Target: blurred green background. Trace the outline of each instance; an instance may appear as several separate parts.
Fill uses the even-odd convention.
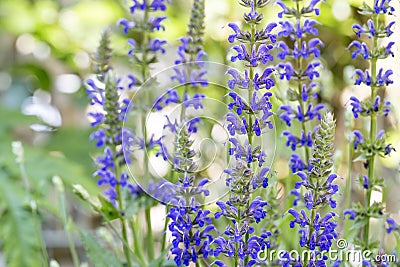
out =
[[[0,195],[13,191],[12,197],[16,199],[25,193],[17,186],[20,181],[20,173],[11,150],[11,141],[21,140],[25,148],[26,169],[37,194],[42,197],[43,205],[48,205],[48,213],[41,214],[45,219],[44,230],[53,236],[45,238],[50,253],[62,260],[64,244],[61,236],[57,236],[60,225],[56,218],[57,208],[53,207],[54,191],[51,181],[52,176],[59,175],[63,180],[69,192],[73,183],[83,184],[92,194],[98,191],[95,181],[91,177],[93,170],[92,156],[95,152],[94,144],[87,141],[91,132],[86,116],[88,101],[82,82],[91,74],[91,55],[95,50],[102,30],[110,24],[114,32],[113,47],[116,51],[114,60],[118,68],[127,71],[130,67],[127,60],[123,57],[128,49],[116,24],[119,18],[126,16],[127,9],[124,1],[111,0],[0,0],[0,149]],[[350,79],[354,67],[365,67],[360,60],[352,60],[346,48],[354,37],[351,26],[361,19],[355,9],[362,1],[330,0],[322,4],[321,15],[318,19],[322,24],[320,28],[320,37],[326,45],[322,50],[322,59],[325,66],[322,77],[322,101],[328,103],[337,117],[337,168],[340,175],[345,177],[347,168],[344,120],[344,110],[350,95],[365,96],[369,94],[368,88],[353,87]],[[206,4],[205,50],[210,61],[228,63],[230,45],[226,40],[231,30],[226,26],[229,22],[241,20],[244,10],[233,0],[208,0]],[[185,34],[190,12],[191,0],[173,0],[167,12],[166,31],[160,34],[160,38],[166,38],[169,42],[166,56],[162,57],[162,66],[167,67],[173,65],[179,37]],[[385,190],[392,201],[387,203],[387,210],[398,215],[400,196],[394,192],[399,185],[399,171],[400,153],[394,153],[393,157],[382,162],[380,172],[388,181],[390,190]],[[400,104],[399,41],[395,49],[396,57],[385,60],[385,66],[395,66],[394,85],[379,93],[391,99],[396,109]],[[79,226],[90,229],[97,225],[96,218],[69,193],[69,210]],[[398,128],[399,108],[395,110],[380,126],[387,129],[394,146],[400,150],[400,135]],[[280,178],[288,176],[286,161],[290,151],[279,142],[274,165]],[[266,21],[276,20],[277,5],[265,9]],[[284,100],[285,94],[278,86],[274,93]],[[3,198],[0,207],[0,212],[4,211],[7,203]],[[394,39],[400,40],[400,35],[397,27]],[[284,127],[278,123],[278,134]],[[281,104],[277,100],[276,107]],[[360,170],[354,169],[355,174]]]

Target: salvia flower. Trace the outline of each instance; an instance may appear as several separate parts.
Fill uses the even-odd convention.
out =
[[[196,263],[201,258],[207,258],[213,254],[210,244],[213,240],[213,233],[216,229],[213,225],[209,210],[203,209],[200,202],[201,196],[206,196],[210,193],[203,187],[208,183],[208,179],[203,179],[195,184],[197,166],[192,159],[197,153],[190,148],[193,143],[190,139],[190,126],[184,125],[177,134],[177,146],[174,157],[174,170],[180,174],[179,180],[174,189],[174,198],[170,203],[172,206],[169,211],[167,216],[170,220],[168,227],[172,234],[172,244],[170,251],[177,266],[188,266],[191,262]]]
[[[367,37],[366,43],[355,39],[349,44],[348,49],[352,51],[352,58],[360,56],[369,63],[370,68],[364,70],[360,69],[356,69],[354,73],[354,85],[360,85],[365,84],[371,88],[371,92],[370,97],[362,101],[353,96],[350,99],[350,105],[354,118],[357,119],[361,116],[369,119],[370,129],[354,130],[353,146],[357,156],[356,160],[363,161],[364,168],[367,169],[368,174],[364,175],[360,175],[360,181],[365,192],[365,206],[360,205],[353,207],[352,211],[348,211],[344,214],[349,214],[351,219],[364,222],[360,234],[363,238],[362,243],[365,249],[370,249],[369,231],[370,217],[378,218],[382,216],[382,212],[383,208],[382,203],[376,202],[370,205],[372,191],[378,186],[383,185],[383,180],[375,177],[375,160],[376,156],[385,157],[395,150],[392,145],[387,143],[384,129],[378,132],[377,125],[377,120],[382,116],[388,116],[390,109],[390,102],[382,100],[378,94],[378,90],[393,83],[392,76],[394,70],[379,68],[377,66],[377,62],[389,56],[395,55],[391,49],[395,42],[390,42],[386,45],[380,46],[380,40],[389,36],[393,33],[392,28],[395,23],[390,21],[386,26],[381,18],[386,14],[391,15],[395,9],[390,4],[390,0],[375,0],[373,7],[364,2],[360,9],[360,14],[366,16],[367,20],[364,25],[354,24],[352,29],[358,38]]]
[[[277,55],[283,62],[278,63],[277,68],[280,80],[286,80],[294,84],[295,90],[289,88],[287,92],[288,100],[298,102],[294,105],[285,103],[280,108],[281,113],[278,117],[290,127],[297,121],[302,125],[302,132],[298,133],[291,131],[284,131],[283,134],[287,140],[286,145],[294,151],[299,147],[304,147],[306,158],[302,160],[303,164],[295,166],[290,166],[291,169],[302,170],[297,168],[301,167],[307,169],[309,157],[309,148],[312,142],[313,131],[308,130],[306,126],[316,119],[321,120],[321,112],[325,105],[312,103],[317,98],[318,94],[316,90],[318,87],[314,80],[320,76],[321,63],[317,60],[321,55],[320,48],[324,47],[324,43],[317,37],[318,33],[316,25],[320,23],[307,17],[312,13],[319,14],[318,1],[311,1],[309,5],[301,6],[297,4],[293,7],[288,7],[282,0],[276,3],[282,8],[282,12],[277,15],[281,18],[284,17],[288,19],[280,21],[280,30],[277,35],[282,39],[277,42],[276,49],[278,50]],[[296,161],[290,161],[289,164],[294,164]]]
[[[234,259],[236,266],[256,266],[261,263],[258,258],[258,253],[271,246],[272,233],[266,229],[260,234],[255,234],[254,224],[258,224],[267,218],[270,203],[255,194],[259,189],[268,187],[271,171],[266,165],[265,159],[267,155],[260,146],[254,145],[256,138],[261,138],[264,132],[273,127],[272,120],[272,106],[271,101],[272,93],[268,91],[275,85],[273,74],[275,70],[271,67],[263,67],[274,59],[272,52],[277,37],[271,31],[278,25],[272,22],[260,30],[257,26],[264,17],[258,10],[268,3],[263,0],[242,0],[240,4],[250,9],[245,13],[244,20],[251,30],[249,32],[232,23],[228,25],[234,32],[227,38],[230,43],[237,43],[231,48],[234,52],[231,58],[231,62],[240,62],[245,67],[243,71],[236,69],[228,69],[227,74],[231,76],[228,85],[230,90],[226,96],[229,111],[226,117],[226,126],[230,136],[228,140],[229,147],[228,151],[232,164],[224,171],[227,175],[226,184],[230,191],[229,200],[216,202],[221,211],[214,213],[216,219],[223,217],[227,218],[230,222],[221,235],[213,241],[212,246],[214,257],[221,254]],[[213,265],[228,266],[221,261],[216,261]],[[241,91],[247,91],[246,95],[241,93]]]
[[[331,247],[338,235],[335,229],[337,225],[335,219],[337,215],[332,211],[323,214],[323,208],[328,205],[332,210],[336,208],[335,194],[338,192],[338,186],[333,183],[337,179],[337,175],[332,173],[333,162],[332,158],[333,154],[333,144],[334,138],[335,122],[331,113],[326,113],[321,122],[315,135],[315,139],[312,146],[312,155],[307,172],[296,172],[302,181],[296,183],[296,190],[292,190],[291,194],[295,196],[294,202],[294,206],[299,206],[298,202],[302,201],[309,212],[308,214],[303,208],[300,212],[292,208],[287,212],[294,218],[290,223],[290,227],[293,228],[298,224],[299,228],[300,239],[299,243],[301,247],[305,247],[311,251],[313,256],[312,260],[308,261],[304,266],[326,266],[327,258],[316,257],[325,251],[329,251]]]
[[[168,129],[174,136],[174,151],[169,152],[165,149],[164,160],[172,159],[173,164],[172,171],[178,174],[178,180],[174,185],[174,197],[169,200],[170,208],[167,215],[169,219],[168,229],[171,231],[172,235],[170,252],[174,261],[177,266],[188,266],[192,263],[198,263],[199,259],[213,256],[210,244],[213,240],[213,233],[215,229],[212,222],[209,210],[203,208],[201,203],[202,197],[210,195],[205,187],[209,179],[196,180],[200,175],[194,160],[197,152],[192,149],[193,142],[191,135],[197,133],[201,119],[196,117],[190,117],[186,111],[190,108],[197,110],[203,108],[203,100],[206,96],[200,93],[199,89],[208,85],[206,74],[204,58],[206,57],[202,44],[202,39],[204,27],[204,1],[200,0],[193,3],[187,36],[181,37],[178,49],[178,58],[173,69],[175,73],[170,79],[176,81],[180,84],[173,89],[167,89],[166,93],[157,99],[153,106],[157,110],[161,110],[170,105],[180,105],[181,109],[180,119],[173,120],[167,115],[167,122],[163,129]],[[159,146],[165,148],[164,135],[158,141]],[[183,95],[177,90],[184,89]]]
[[[394,219],[390,218],[387,218],[386,220],[387,226],[388,224],[387,233],[389,234],[394,231],[400,231],[400,226],[396,223]]]
[[[157,53],[165,53],[165,46],[167,42],[158,38],[151,38],[151,33],[157,31],[166,30],[162,23],[168,18],[165,16],[160,16],[158,12],[162,12],[166,11],[168,0],[134,0],[129,10],[133,18],[139,13],[142,13],[144,19],[140,20],[132,20],[123,18],[118,21],[118,25],[122,26],[124,34],[128,34],[133,31],[140,31],[143,37],[140,41],[130,38],[127,39],[127,43],[130,48],[128,52],[128,56],[132,57],[134,62],[142,65],[141,68],[144,68],[144,64],[148,65],[154,62],[155,57]],[[148,77],[146,70],[143,74]],[[142,55],[137,57],[137,52]],[[142,76],[142,82],[145,82]]]
[[[97,148],[102,148],[103,154],[97,157],[96,162],[98,168],[93,175],[98,178],[98,186],[106,186],[105,195],[109,197],[110,201],[116,204],[117,194],[117,187],[128,188],[133,188],[132,184],[127,182],[127,175],[124,171],[118,172],[119,167],[126,162],[122,146],[122,135],[133,136],[129,129],[122,127],[124,114],[129,111],[126,107],[126,103],[130,101],[122,97],[120,91],[120,79],[116,79],[115,75],[110,66],[109,62],[111,50],[109,47],[109,31],[105,31],[102,36],[98,50],[95,56],[96,64],[95,71],[97,75],[97,80],[90,79],[86,81],[87,88],[87,92],[91,100],[91,105],[96,106],[96,110],[88,114],[91,119],[91,126],[96,129],[90,136],[90,140],[95,140]]]
[[[132,89],[145,85],[150,75],[151,66],[156,60],[158,55],[166,52],[165,48],[167,42],[154,36],[154,32],[165,30],[163,23],[166,19],[166,16],[161,16],[162,12],[166,11],[168,0],[135,0],[130,2],[130,12],[132,16],[129,19],[123,18],[119,20],[118,25],[122,26],[124,34],[128,35],[134,32],[138,39],[127,38],[127,43],[129,47],[128,55],[133,63],[137,66],[139,75],[135,76],[132,74],[127,75],[129,83],[127,88]],[[146,131],[125,136],[125,145],[130,147],[125,150],[125,154],[131,150],[159,149],[155,154],[164,158],[168,156],[162,144],[156,140],[148,137]],[[172,91],[166,94],[169,98],[164,100],[167,104],[170,102],[177,102],[176,97]],[[144,114],[148,111],[144,105],[140,104],[133,108],[140,110],[139,114]],[[129,101],[125,101],[124,111],[128,112]],[[159,103],[154,107],[160,110],[165,103]],[[143,166],[147,169],[147,162]],[[128,154],[125,158],[129,158]]]

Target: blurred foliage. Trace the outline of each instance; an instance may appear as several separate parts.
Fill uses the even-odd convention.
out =
[[[87,252],[90,259],[93,263],[95,266],[104,267],[119,267],[123,266],[122,262],[112,253],[105,249],[99,242],[97,238],[86,232],[82,231],[80,234]]]
[[[10,267],[29,266],[42,266],[43,260],[40,252],[41,246],[40,237],[35,229],[33,221],[38,219],[32,216],[31,208],[28,203],[25,202],[25,191],[16,182],[16,177],[11,175],[0,165],[0,181],[1,185],[0,190],[0,206],[5,207],[0,210],[0,237],[2,241],[2,249],[4,252],[6,260],[9,264]]]

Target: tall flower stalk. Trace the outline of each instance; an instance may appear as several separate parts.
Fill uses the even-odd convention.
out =
[[[266,154],[258,143],[262,142],[262,134],[273,127],[271,120],[272,114],[271,110],[272,106],[270,99],[273,94],[267,90],[274,86],[274,81],[271,77],[275,68],[263,66],[274,60],[271,51],[276,40],[276,36],[270,32],[278,25],[270,22],[265,28],[258,27],[264,16],[258,11],[267,5],[268,1],[264,0],[242,0],[239,4],[251,10],[243,16],[249,30],[242,29],[232,22],[228,26],[235,32],[227,38],[230,43],[238,42],[232,47],[235,54],[231,58],[232,62],[240,61],[245,69],[243,73],[235,69],[229,69],[227,73],[233,77],[228,83],[230,91],[227,96],[231,99],[228,107],[231,111],[226,115],[227,129],[229,133],[229,146],[230,166],[225,171],[228,176],[226,183],[230,190],[229,200],[225,202],[218,200],[217,204],[222,211],[215,213],[215,218],[225,217],[230,221],[223,234],[212,241],[215,243],[214,255],[217,256],[221,253],[233,259],[235,266],[252,266],[260,262],[256,254],[269,246],[269,240],[270,232],[257,232],[254,226],[266,218],[266,207],[268,203],[259,196],[260,188],[268,187],[268,178],[270,171],[265,162]],[[214,263],[221,266],[226,266],[224,262],[219,260]]]
[[[147,131],[146,118],[149,111],[149,88],[153,81],[148,81],[151,77],[151,65],[157,60],[157,55],[165,53],[165,46],[168,42],[152,36],[154,32],[166,29],[162,24],[167,17],[162,15],[162,12],[166,11],[168,0],[141,0],[143,1],[134,0],[129,10],[131,15],[131,19],[120,19],[118,24],[122,26],[125,34],[139,33],[140,41],[132,38],[128,38],[127,42],[130,47],[128,54],[133,64],[139,66],[138,72],[141,74],[136,77],[130,74],[128,77],[131,82],[128,86],[143,86],[143,98],[137,103],[136,107],[141,115],[141,131],[134,136],[126,135],[125,139],[129,139],[129,147],[136,146],[143,151],[143,175],[145,180],[149,180],[149,165],[147,151],[157,148],[161,151],[157,153],[163,155],[163,148],[160,140],[155,140],[149,137]],[[154,241],[150,211],[151,207],[150,205],[145,208],[146,229],[148,244],[148,257],[150,261],[154,259]],[[150,184],[148,190],[151,190],[152,184]]]
[[[96,140],[96,147],[104,149],[103,154],[97,157],[96,162],[98,168],[94,175],[98,180],[98,185],[107,187],[104,193],[113,204],[117,207],[119,212],[118,217],[121,223],[124,253],[128,265],[131,266],[131,262],[130,249],[128,245],[127,228],[124,216],[124,205],[122,199],[122,190],[126,188],[133,193],[135,189],[134,186],[127,181],[128,175],[120,168],[126,163],[121,149],[122,139],[122,127],[124,112],[127,106],[127,101],[120,99],[119,84],[110,65],[111,49],[109,45],[109,31],[104,31],[95,58],[96,63],[95,70],[97,77],[97,81],[90,79],[86,81],[88,94],[91,99],[91,105],[96,106],[96,112],[91,112],[88,114],[92,119],[91,126],[97,129],[89,138]]]
[[[198,91],[209,84],[205,77],[207,73],[203,59],[206,55],[203,49],[204,11],[204,0],[198,0],[193,2],[187,35],[180,38],[181,44],[178,48],[178,54],[179,58],[175,61],[174,74],[170,79],[178,82],[179,86],[168,90],[154,103],[154,108],[159,111],[170,105],[180,105],[180,117],[174,119],[167,115],[167,122],[164,126],[174,137],[174,150],[169,153],[172,157],[171,179],[178,175],[174,193],[174,198],[169,200],[167,217],[170,221],[168,227],[172,234],[170,251],[177,266],[188,266],[191,262],[200,267],[200,260],[209,258],[211,249],[209,245],[212,240],[211,232],[214,231],[210,211],[202,208],[202,199],[210,193],[204,187],[208,182],[207,178],[202,177],[194,159],[198,153],[192,148],[194,141],[193,136],[198,130],[198,125],[201,119],[188,114],[188,109],[203,109],[202,100],[205,96]],[[181,94],[179,89],[184,89]],[[161,142],[166,142],[163,137]]]
[[[95,65],[96,80],[87,80],[87,92],[91,100],[91,105],[97,107],[89,115],[92,119],[91,126],[97,129],[90,138],[96,141],[96,146],[104,149],[103,154],[96,159],[98,169],[93,175],[98,178],[98,185],[106,188],[104,193],[119,212],[117,216],[121,223],[123,249],[127,265],[132,267],[131,250],[128,237],[128,226],[125,214],[126,200],[124,191],[132,195],[139,195],[143,191],[137,186],[129,182],[129,176],[123,166],[131,160],[125,148],[125,143],[137,142],[142,148],[147,145],[147,137],[137,137],[128,129],[123,127],[125,116],[129,111],[129,100],[124,92],[125,88],[122,84],[122,79],[117,77],[110,64],[111,54],[109,31],[105,31],[102,36],[98,50],[94,57]],[[149,64],[155,61],[156,53],[164,51],[163,46],[165,42],[158,39],[150,39],[149,33],[164,29],[161,23],[166,17],[150,16],[150,12],[163,11],[167,8],[163,1],[148,1],[144,0],[141,4],[136,0],[130,8],[130,13],[134,14],[140,10],[144,13],[143,19],[140,23],[122,19],[118,22],[123,28],[124,33],[128,34],[132,31],[138,31],[142,33],[142,43],[137,47],[135,39],[128,39],[128,45],[132,46],[127,55],[140,65],[142,77],[138,78],[131,75],[127,76],[128,90],[141,85],[149,76]],[[149,242],[149,261],[154,258],[153,242],[150,218],[150,212],[149,207],[146,212],[148,238]],[[139,261],[143,263],[144,259],[137,241],[137,231],[131,222],[135,242],[135,254],[139,256]],[[140,50],[140,57],[136,54]]]
[[[293,152],[302,147],[304,151],[301,155],[294,153],[291,156],[289,163],[290,168],[293,173],[298,171],[307,170],[309,166],[310,150],[313,144],[313,131],[314,127],[312,121],[316,119],[321,120],[321,111],[325,106],[322,104],[314,104],[318,98],[319,84],[313,80],[320,77],[319,69],[322,65],[318,59],[320,56],[320,47],[324,46],[323,42],[318,38],[318,30],[315,26],[319,24],[316,20],[309,18],[312,13],[319,15],[320,11],[316,6],[320,0],[313,0],[307,5],[303,5],[304,1],[294,0],[294,7],[289,7],[283,2],[279,0],[276,2],[283,10],[277,15],[281,18],[285,16],[286,20],[280,21],[280,30],[278,34],[279,40],[276,45],[278,52],[277,57],[284,62],[277,64],[280,79],[289,81],[289,87],[287,91],[287,96],[289,101],[295,102],[295,105],[285,104],[280,107],[281,113],[279,117],[288,127],[292,127],[294,122],[298,120],[301,130],[300,132],[285,130],[282,135],[286,137],[286,146],[290,147]]]
[[[329,260],[323,253],[329,251],[334,241],[338,235],[335,229],[337,225],[334,220],[336,216],[334,211],[325,212],[324,208],[329,205],[331,210],[336,208],[336,202],[333,198],[335,194],[338,190],[338,186],[333,184],[334,180],[337,178],[337,174],[332,174],[334,145],[335,123],[332,113],[326,113],[322,119],[314,138],[311,157],[309,162],[310,166],[306,172],[301,171],[296,174],[301,178],[301,182],[297,182],[295,186],[296,190],[292,191],[297,197],[294,204],[297,207],[299,201],[303,202],[306,209],[310,211],[309,216],[303,208],[300,212],[292,208],[288,212],[295,218],[290,223],[290,227],[294,228],[297,223],[300,227],[299,231],[300,237],[300,246],[309,249],[311,253],[309,258],[304,259],[304,266],[327,266],[325,262]],[[285,264],[291,264],[289,258]]]
[[[175,169],[179,174],[178,188],[175,192],[176,199],[171,202],[172,206],[169,211],[167,216],[171,221],[168,226],[173,236],[170,251],[177,266],[189,266],[191,261],[197,266],[199,266],[200,259],[207,259],[211,254],[210,244],[213,239],[212,233],[215,228],[212,224],[212,219],[210,215],[210,211],[202,208],[200,202],[203,196],[207,196],[210,192],[203,188],[208,182],[208,178],[204,178],[197,182],[195,178],[200,178],[196,165],[193,159],[197,153],[191,149],[193,142],[190,138],[190,133],[187,125],[184,125],[178,134],[177,147],[175,154],[176,161],[175,164]]]
[[[295,197],[293,207],[304,205],[306,209],[299,210],[292,208],[288,211],[294,218],[289,227],[294,228],[297,223],[300,227],[299,231],[300,237],[299,246],[309,249],[311,258],[295,260],[288,257],[280,262],[285,266],[292,264],[302,264],[302,266],[325,266],[326,257],[322,257],[323,253],[330,250],[333,239],[337,237],[335,218],[336,214],[332,211],[324,214],[323,208],[329,204],[333,210],[336,206],[336,202],[331,198],[338,190],[338,186],[331,184],[337,176],[331,173],[333,165],[332,155],[335,124],[332,114],[328,113],[322,118],[321,111],[325,108],[323,104],[318,104],[319,84],[314,80],[320,77],[319,69],[322,65],[318,59],[321,53],[319,49],[325,45],[318,37],[317,21],[309,18],[312,14],[319,15],[320,11],[317,5],[320,0],[314,0],[306,4],[302,1],[295,0],[292,7],[287,6],[282,0],[276,2],[283,10],[278,14],[280,18],[284,17],[287,19],[279,22],[281,28],[278,34],[280,40],[276,46],[278,52],[277,56],[284,62],[278,64],[279,78],[288,81],[289,87],[287,91],[288,100],[296,103],[294,105],[286,104],[280,107],[281,113],[279,117],[289,127],[293,127],[293,130],[285,130],[282,135],[286,137],[286,145],[294,152],[299,148],[303,148],[303,154],[293,153],[289,161],[289,166],[292,172],[297,174],[303,181],[295,183],[295,189],[289,192]],[[315,120],[321,121],[319,126],[315,128]],[[300,132],[296,132],[295,127],[301,128]]]
[[[378,93],[379,89],[393,83],[391,76],[394,72],[390,69],[378,68],[378,61],[394,55],[391,49],[395,42],[382,43],[383,40],[391,36],[393,32],[394,21],[385,24],[385,16],[393,14],[394,8],[390,6],[390,0],[376,0],[372,7],[365,3],[359,9],[360,14],[368,18],[367,23],[363,25],[357,24],[353,24],[353,29],[356,35],[360,38],[366,36],[371,41],[356,40],[351,42],[348,48],[351,50],[353,59],[360,56],[370,64],[369,69],[364,70],[356,69],[354,74],[355,80],[355,85],[359,85],[363,84],[370,87],[370,97],[362,101],[353,96],[350,98],[352,111],[355,119],[361,117],[365,117],[369,122],[369,128],[360,129],[353,132],[354,136],[354,140],[353,144],[355,152],[358,156],[356,160],[363,161],[363,165],[367,173],[360,176],[360,181],[363,186],[365,195],[365,205],[357,205],[351,210],[346,211],[345,214],[350,214],[350,218],[360,222],[363,227],[361,232],[362,238],[362,242],[360,245],[364,248],[371,248],[370,235],[370,218],[381,218],[383,214],[383,206],[381,202],[375,202],[371,204],[371,195],[374,190],[378,190],[384,183],[383,179],[377,177],[376,172],[376,158],[389,156],[394,149],[386,140],[386,135],[384,130],[378,130],[377,121],[383,116],[388,116],[390,109],[390,102],[382,100]]]

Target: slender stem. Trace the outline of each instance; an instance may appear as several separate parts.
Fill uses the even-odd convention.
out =
[[[40,243],[41,251],[42,255],[42,259],[44,263],[44,266],[49,266],[48,262],[49,262],[47,253],[46,246],[41,236],[41,224],[39,223],[40,219],[39,215],[36,208],[31,207],[32,212],[35,231],[35,233]],[[19,167],[22,179],[26,192],[29,204],[31,205],[34,202],[36,206],[36,202],[32,196],[28,177],[25,167],[24,163],[20,161],[19,166]]]
[[[123,248],[127,263],[128,266],[132,266],[130,256],[130,250],[128,241],[126,223],[125,218],[123,214],[123,205],[122,200],[121,187],[119,183],[117,183],[116,187],[119,210],[120,210],[119,215],[122,231],[122,235],[123,239],[125,242],[123,242]],[[116,173],[116,177],[118,177],[117,174],[117,170]]]
[[[123,249],[127,263],[128,267],[132,266],[131,262],[130,253],[130,249],[128,239],[126,224],[125,215],[124,216],[123,198],[121,190],[121,186],[119,182],[117,182],[116,187],[115,185],[117,196],[117,201],[119,210],[119,214],[118,214],[121,226],[121,229],[123,241]],[[120,176],[119,164],[118,160],[115,155],[116,155],[116,148],[114,144],[113,149],[113,155],[115,156],[114,161],[114,167],[115,165],[114,171],[115,177],[118,179]]]
[[[61,216],[64,227],[65,233],[66,233],[69,246],[71,255],[72,257],[74,267],[78,267],[81,265],[80,264],[79,260],[74,241],[72,237],[71,229],[71,222],[69,219],[68,214],[66,209],[65,196],[63,192],[59,192],[58,195],[60,208]]]
[[[234,261],[234,265],[235,267],[239,266],[239,255],[238,250],[239,252],[239,246],[237,242],[236,242],[235,246]],[[236,207],[238,211],[238,215],[237,222],[235,223],[239,224],[241,221],[241,207],[240,205],[236,205]],[[237,226],[240,227],[240,226],[241,225]]]
[[[141,63],[142,77],[143,83],[145,83],[148,76],[147,55],[147,46],[149,42],[149,36],[147,30],[149,29],[145,28],[142,32],[142,43],[141,47],[142,57],[142,65]],[[146,113],[145,111],[142,117],[142,124],[143,138],[145,143],[147,142],[147,138],[146,117]],[[147,0],[144,0],[144,4],[146,7],[144,11],[144,15],[143,22],[146,26],[147,27],[149,16]],[[148,169],[148,160],[145,154],[144,157],[144,175],[147,175]],[[148,93],[145,87],[144,90],[144,105],[147,105],[148,99]]]
[[[165,249],[166,241],[166,233],[168,225],[168,217],[166,217],[165,220],[163,231],[163,235],[161,243],[161,248],[160,252],[162,253]],[[170,208],[171,207],[167,205],[166,208],[166,212],[168,215]]]
[[[250,65],[249,68],[250,68],[249,73],[250,84],[248,92],[248,103],[251,103],[252,98],[254,90],[254,84],[253,79],[254,81],[254,67]],[[248,141],[250,146],[252,145],[253,133],[253,115],[250,111],[248,118],[249,122],[248,137]],[[251,33],[250,50],[252,50],[255,43],[256,26],[255,24],[251,24]],[[255,13],[257,7],[255,3],[254,9]]]
[[[147,225],[147,239],[149,243],[148,250],[148,255],[150,260],[154,259],[154,246],[152,228],[150,210],[150,208],[146,208],[145,210],[145,214]]]
[[[141,63],[142,71],[142,79],[144,83],[148,76],[147,53],[148,51],[147,46],[149,42],[150,37],[148,33],[148,29],[147,28],[143,30],[142,41],[142,65]],[[150,261],[154,259],[154,245],[152,229],[150,211],[151,208],[145,208],[145,214],[147,229],[148,252],[149,260]],[[146,7],[144,11],[143,23],[147,26],[149,18],[149,14],[148,1],[144,0],[143,2]],[[142,122],[143,138],[146,143],[147,141],[146,113],[142,117]],[[146,153],[144,156],[144,175],[147,176],[148,174],[148,159]],[[145,99],[144,104],[146,105],[148,102],[149,94],[145,87],[144,95]],[[147,153],[146,149],[144,152]]]
[[[145,82],[146,81],[148,69],[147,68],[147,46],[149,42],[149,38],[147,26],[148,23],[149,17],[148,5],[147,0],[144,0],[143,3],[146,7],[144,11],[144,13],[143,22],[146,27],[142,32],[143,33],[142,38],[142,44],[141,48],[142,52],[142,66],[141,64],[142,70],[142,74],[143,82]]]
[[[349,209],[351,206],[351,185],[352,187],[351,178],[351,174],[352,174],[351,170],[353,153],[353,148],[350,139],[351,138],[349,135],[348,148],[348,166],[347,171],[346,190],[346,196],[345,209]]]
[[[143,246],[139,243],[137,227],[136,222],[135,224],[134,220],[130,220],[129,222],[132,232],[133,242],[135,254],[138,258],[138,260],[142,262],[143,265],[145,262],[142,249]]]
[[[347,143],[348,152],[347,159],[347,175],[346,186],[345,201],[344,208],[346,209],[350,209],[351,205],[351,201],[352,181],[352,170],[352,166],[353,160],[352,162],[353,154],[353,148],[351,142],[351,138],[350,133],[348,137],[349,139]],[[351,224],[350,220],[345,220],[344,225],[344,232],[343,236],[348,236],[350,228],[350,224]]]
[[[303,68],[302,63],[302,59],[300,56],[296,58],[297,78],[298,102],[300,106],[301,110],[304,116],[305,110],[305,104],[302,98],[302,76]],[[309,237],[308,235],[308,249],[310,246],[311,238],[314,231],[313,223],[316,216],[316,208],[312,207],[310,214]],[[296,20],[299,26],[301,22],[301,13],[299,1],[296,1],[296,15],[297,13]],[[307,145],[304,146],[305,163],[308,165],[310,157],[310,152]],[[316,203],[318,195],[319,182],[317,178],[316,182],[316,186],[313,191],[313,195],[314,203]],[[307,137],[307,129],[305,120],[303,119],[301,122],[301,126],[304,133]],[[302,37],[296,37],[296,41],[299,48],[302,44]],[[307,258],[303,260],[305,261],[305,267],[309,263]]]
[[[238,250],[238,246],[236,243],[235,247],[237,248],[235,248],[236,252],[235,250],[234,262],[234,266],[237,267],[239,266]]]
[[[317,210],[316,207],[313,206],[311,211],[311,215],[309,227],[308,245],[308,249],[310,248],[312,235],[314,233],[315,229],[313,224],[315,219]],[[316,179],[316,186],[313,191],[313,203],[316,203],[318,199],[319,181],[319,179]],[[304,261],[305,261],[305,265],[303,266],[308,266],[308,258],[305,258]]]
[[[251,103],[253,94],[254,92],[254,67],[250,65],[249,68],[249,75],[250,83],[248,93],[248,103]],[[253,132],[253,117],[254,115],[251,111],[248,116],[248,123],[249,127],[247,131],[247,136],[249,145],[252,146],[254,133]],[[252,50],[255,44],[256,24],[252,23],[254,24],[251,24],[251,33],[250,50]],[[249,244],[248,243],[249,237],[249,232],[247,232],[245,236],[245,245]],[[249,208],[251,199],[249,198],[246,207],[247,210]],[[249,255],[246,255],[244,264],[246,265],[248,261]],[[256,13],[257,6],[254,2],[254,10]],[[252,163],[248,163],[248,166],[251,167]]]
[[[377,93],[376,81],[377,69],[377,58],[375,55],[376,50],[378,47],[378,36],[373,36],[372,58],[371,63],[371,76],[372,80],[371,85],[371,101],[375,100]],[[377,126],[376,125],[377,121],[376,120],[376,115],[373,113],[371,113],[370,118],[370,140],[371,144],[374,144],[376,137]],[[368,163],[368,178],[371,182],[374,178],[375,153],[373,153]],[[364,248],[368,248],[369,241],[369,237],[370,219],[368,218],[367,222],[364,228],[363,238],[364,242]],[[372,190],[370,187],[366,192],[366,208],[368,209],[370,205]],[[374,14],[373,17],[374,25],[378,25],[378,15]]]
[[[102,211],[100,209],[96,209],[96,207],[92,206],[94,208],[101,214],[103,218],[106,222],[108,226],[109,226],[111,230],[117,238],[121,240],[121,241],[124,245],[125,246],[129,249],[129,253],[131,253],[131,250],[129,245],[125,239],[119,233],[119,232],[110,220],[108,219],[107,214],[106,214]],[[144,264],[144,260],[143,262],[143,266],[145,266]]]
[[[300,56],[296,58],[296,66],[298,75],[297,79],[298,99],[299,104],[301,108],[301,111],[304,116],[305,110],[305,104],[302,100],[302,86],[301,77],[303,70],[302,62],[302,58]],[[296,6],[297,14],[299,14],[297,18],[297,23],[300,24],[301,22],[301,12],[300,8],[299,1],[296,1]],[[307,165],[310,158],[310,153],[307,145],[304,145],[304,150],[306,162]],[[305,135],[307,135],[307,130],[306,123],[304,120],[301,122],[302,130],[303,130]],[[302,44],[302,37],[296,37],[296,41],[299,48]]]

